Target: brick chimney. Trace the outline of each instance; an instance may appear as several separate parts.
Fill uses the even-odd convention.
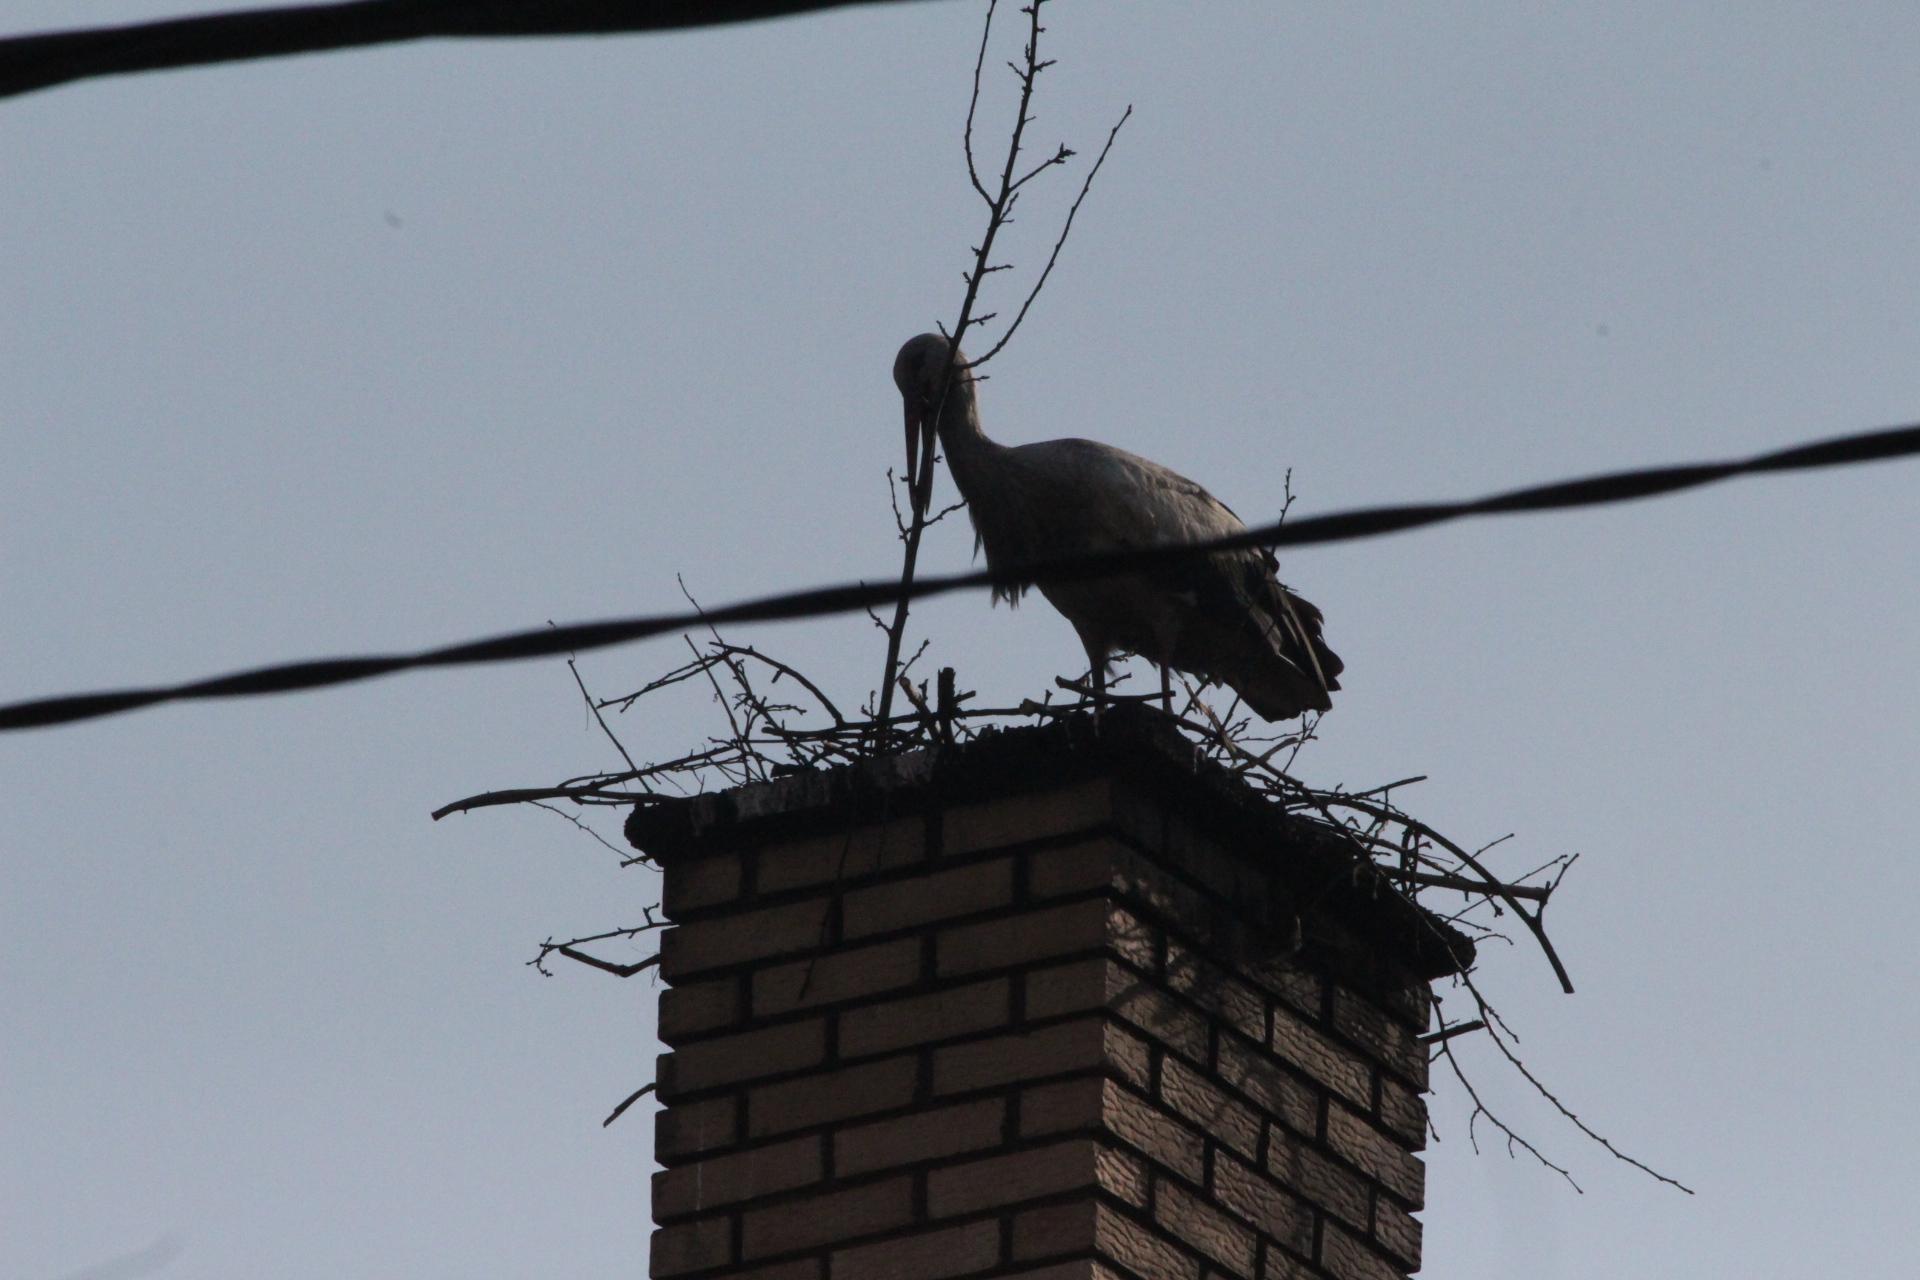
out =
[[[669,931],[663,936],[660,1084],[651,1276],[705,1280],[1184,1279],[1402,1278],[1419,1268],[1425,1118],[1427,983],[1471,961],[1471,943],[1391,891],[1324,831],[1281,815],[1152,719],[1114,714],[1097,737],[1082,723],[992,734],[962,746],[788,778],[633,815],[628,837],[663,863]]]

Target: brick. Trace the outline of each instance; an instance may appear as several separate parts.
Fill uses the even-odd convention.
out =
[[[1305,1140],[1277,1131],[1272,1135],[1267,1155],[1267,1170],[1274,1178],[1303,1198],[1338,1217],[1356,1230],[1363,1231],[1367,1228],[1371,1190],[1366,1182],[1311,1146]]]
[[[835,1170],[839,1177],[850,1177],[877,1169],[945,1157],[998,1146],[1002,1137],[1006,1102],[999,1098],[986,1098],[979,1101],[910,1114],[839,1131],[833,1135]]]
[[[1364,998],[1342,987],[1336,987],[1334,994],[1333,1019],[1335,1030],[1367,1051],[1377,1060],[1414,1088],[1425,1089],[1428,1081],[1428,1060],[1426,1048],[1419,1044],[1412,1031]]]
[[[1354,1165],[1413,1209],[1418,1210],[1424,1203],[1424,1167],[1418,1159],[1405,1151],[1361,1117],[1340,1105],[1329,1105],[1325,1140],[1335,1153]]]
[[[1107,1078],[1090,1076],[1027,1089],[1021,1096],[1021,1135],[1029,1138],[1064,1132],[1096,1130],[1120,1139],[1139,1152],[1199,1184],[1205,1180],[1204,1139],[1141,1097]]]
[[[796,903],[744,912],[678,926],[663,933],[660,972],[667,981],[677,985],[688,976],[724,966],[778,955],[817,949],[822,941],[822,927],[830,900],[820,897]]]
[[[925,855],[924,820],[917,815],[847,833],[835,833],[795,843],[770,847],[760,852],[756,888],[764,895],[839,881],[849,882],[916,863]]]
[[[825,1026],[819,1019],[702,1039],[661,1057],[657,1078],[662,1099],[669,1103],[684,1095],[711,1088],[815,1065],[825,1058]]]
[[[1096,1150],[1096,1181],[1115,1196],[1136,1208],[1146,1209],[1149,1197],[1149,1174],[1143,1161],[1135,1154],[1103,1146]]]
[[[1275,1008],[1270,1046],[1276,1055],[1364,1110],[1371,1105],[1372,1066],[1365,1059],[1286,1010]]]
[[[1131,979],[1106,956],[1092,956],[1061,965],[1030,971],[1021,978],[1024,984],[1024,1007],[1027,1018],[1037,1020],[1104,1007],[1110,995]]]
[[[1409,1272],[1418,1270],[1421,1264],[1422,1224],[1403,1209],[1384,1196],[1375,1196],[1372,1232],[1374,1241]]]
[[[1020,1098],[1020,1131],[1022,1136],[1035,1137],[1071,1131],[1094,1131],[1103,1127],[1105,1112],[1105,1093],[1110,1084],[1103,1076],[1091,1075],[1025,1089]]]
[[[1256,990],[1190,950],[1170,940],[1166,964],[1166,979],[1169,987],[1255,1041],[1264,1041],[1268,1034],[1266,1000]]]
[[[920,978],[921,948],[917,939],[903,938],[892,942],[849,950],[836,951],[762,969],[752,978],[752,1008],[756,1018],[846,1001],[912,985]]]
[[[1319,1265],[1338,1280],[1404,1280],[1404,1273],[1380,1254],[1333,1222],[1326,1222],[1323,1226],[1320,1244]]]
[[[1156,1222],[1169,1232],[1239,1276],[1252,1277],[1257,1259],[1258,1239],[1254,1232],[1216,1207],[1169,1180],[1157,1177],[1154,1188],[1154,1215]]]
[[[1151,1160],[1185,1178],[1196,1186],[1204,1184],[1206,1168],[1204,1139],[1150,1102],[1108,1080],[1104,1094],[1104,1124],[1109,1132]]]
[[[1244,960],[1236,967],[1259,987],[1307,1017],[1318,1017],[1323,1007],[1326,985],[1323,978],[1299,967],[1298,956],[1290,952],[1266,958]]]
[[[1077,1190],[1092,1190],[1102,1186],[1119,1195],[1135,1180],[1125,1161],[1100,1160],[1100,1146],[1092,1139],[1078,1138],[1024,1151],[995,1156],[931,1170],[927,1176],[928,1209],[934,1217],[949,1217]]]
[[[1218,898],[1246,912],[1261,912],[1273,895],[1271,879],[1264,869],[1257,868],[1234,856],[1179,815],[1169,812],[1164,826],[1163,851],[1166,862],[1202,884]]]
[[[1201,1064],[1208,1062],[1209,1028],[1205,1018],[1170,995],[1143,980],[1134,979],[1113,997],[1112,1006],[1119,1016],[1168,1047]]]
[[[1113,883],[1120,895],[1162,917],[1175,920],[1204,938],[1211,938],[1217,927],[1228,923],[1219,906],[1201,891],[1123,844],[1121,853],[1116,856]]]
[[[713,981],[675,986],[662,991],[659,999],[658,1034],[668,1045],[675,1045],[699,1033],[726,1028],[734,1023],[740,1012],[740,984],[737,978],[730,977]]]
[[[1417,1036],[1429,1031],[1434,999],[1431,987],[1427,983],[1413,982],[1402,985],[1388,986],[1378,992],[1378,1004],[1391,1015],[1402,1021]]]
[[[1401,1145],[1411,1151],[1423,1150],[1428,1143],[1427,1110],[1423,1096],[1390,1077],[1381,1080],[1379,1119]]]
[[[1216,1140],[1249,1160],[1257,1158],[1263,1123],[1256,1113],[1218,1088],[1202,1074],[1173,1056],[1162,1060],[1159,1093],[1162,1103],[1198,1126]]]
[[[839,1047],[842,1057],[857,1057],[910,1045],[927,1044],[1008,1024],[1011,1015],[1010,982],[1004,977],[984,982],[852,1009],[840,1014]]]
[[[1092,1259],[1082,1258],[1007,1274],[996,1280],[1128,1280],[1108,1267]]]
[[[913,1099],[918,1085],[918,1058],[908,1055],[761,1087],[748,1093],[747,1128],[748,1137],[760,1137],[882,1111],[907,1104]]]
[[[1125,846],[1108,836],[1064,846],[1036,850],[1029,854],[1027,877],[1028,891],[1034,898],[1045,899],[1107,888],[1115,884],[1117,864],[1132,857]]]
[[[946,929],[937,940],[937,971],[942,977],[1002,968],[1100,948],[1107,944],[1109,906],[1104,900],[1092,900]]]
[[[1026,1017],[1035,1020],[1103,1006],[1119,1008],[1124,1000],[1139,998],[1139,992],[1158,989],[1134,969],[1122,967],[1106,956],[1088,956],[1068,963],[1030,971],[1025,978],[1025,999]],[[1131,916],[1116,908],[1111,919],[1118,928],[1115,949],[1151,973],[1156,966],[1149,932],[1129,933],[1135,926]],[[1204,1026],[1196,1016],[1189,1014],[1186,1020],[1200,1029],[1204,1041]]]
[[[1110,907],[1108,930],[1108,944],[1115,953],[1142,973],[1156,975],[1160,973],[1160,952],[1158,931],[1121,906]]]
[[[1304,1261],[1278,1248],[1270,1247],[1265,1254],[1262,1265],[1262,1280],[1321,1280],[1320,1276]]]
[[[748,1260],[843,1240],[850,1240],[902,1226],[913,1218],[911,1178],[901,1177],[874,1184],[809,1196],[760,1209],[749,1210],[743,1215],[742,1254]]]
[[[951,809],[943,815],[943,852],[951,856],[1094,829],[1111,819],[1113,785],[1108,780],[1099,779],[1067,788]]]
[[[1129,1273],[1153,1278],[1199,1276],[1200,1264],[1151,1231],[1091,1197],[1026,1210],[1014,1217],[1013,1254],[1015,1262],[1073,1253],[1098,1252],[1130,1268]],[[1019,1277],[1053,1276],[1054,1268],[1017,1273]],[[1119,1278],[1103,1264],[1096,1263],[1095,1276]]]
[[[691,1103],[678,1103],[659,1112],[655,1120],[656,1158],[664,1163],[679,1157],[692,1155],[733,1144],[739,1137],[739,1099],[729,1095]]]
[[[679,920],[683,913],[732,901],[739,896],[742,885],[742,864],[739,855],[720,854],[677,860],[665,870],[663,889],[663,910],[668,919]]]
[[[712,1280],[822,1280],[824,1273],[824,1259],[808,1258],[742,1270],[730,1269]]]
[[[1281,1186],[1276,1186],[1249,1165],[1244,1165],[1229,1155],[1215,1151],[1213,1158],[1213,1198],[1261,1231],[1268,1238],[1304,1253],[1313,1252],[1313,1207]]]
[[[1013,896],[1013,861],[1008,857],[989,862],[962,866],[933,874],[876,885],[846,894],[844,921],[845,937],[854,938],[904,929],[1009,905]]]
[[[1167,811],[1153,792],[1123,785],[1114,788],[1112,799],[1115,825],[1123,836],[1142,849],[1163,858]]]
[[[958,1227],[927,1232],[834,1252],[829,1272],[832,1280],[942,1280],[988,1269],[999,1260],[1001,1229],[999,1221],[989,1220]]]
[[[936,1049],[933,1067],[933,1092],[939,1096],[1018,1081],[1100,1068],[1104,1061],[1105,1039],[1099,1019],[1084,1019],[1033,1031],[1025,1031]]]
[[[652,1206],[657,1219],[671,1219],[753,1198],[770,1195],[814,1183],[823,1176],[822,1139],[816,1136],[762,1147],[685,1164],[654,1175]]]
[[[710,1219],[658,1228],[651,1238],[650,1274],[654,1277],[670,1277],[723,1265],[732,1261],[732,1225],[730,1216],[720,1215]]]
[[[1150,1090],[1152,1071],[1152,1049],[1147,1043],[1110,1022],[1104,1029],[1102,1048],[1106,1065],[1118,1073],[1121,1078],[1144,1093]]]
[[[1017,1214],[1013,1221],[1012,1238],[1012,1256],[1015,1261],[1029,1261],[1042,1258],[1090,1251],[1095,1245],[1095,1200],[1089,1196],[1026,1210]]]
[[[1303,1133],[1313,1133],[1317,1125],[1318,1101],[1312,1089],[1292,1076],[1259,1051],[1246,1048],[1237,1038],[1223,1034],[1220,1038],[1217,1077],[1249,1097],[1259,1109]]]
[[[1156,1280],[1200,1280],[1201,1264],[1182,1249],[1145,1227],[1103,1205],[1095,1207],[1094,1231],[1098,1251],[1134,1274]]]

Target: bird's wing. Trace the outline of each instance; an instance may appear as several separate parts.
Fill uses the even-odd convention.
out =
[[[1198,484],[1168,468],[1121,449],[1082,439],[1059,439],[1011,448],[1007,461],[1020,472],[1029,500],[1019,505],[1038,516],[1023,533],[1043,551],[1056,556],[1069,549],[1058,544],[1064,536],[1075,554],[1215,537],[1244,528],[1233,513]]]
[[[1320,610],[1279,584],[1275,557],[1264,547],[1219,552],[1141,572],[1135,581],[1174,608],[1180,621],[1172,634],[1162,625],[1141,628],[1104,618],[1117,644],[1188,670],[1208,671],[1242,688],[1280,679],[1288,688],[1260,700],[1270,707],[1324,706],[1326,690],[1337,689],[1341,662],[1322,641]],[[1170,543],[1204,541],[1245,531],[1238,515],[1196,482],[1162,465],[1116,447],[1069,438],[1009,449],[1009,462],[1020,469],[1027,500],[999,524],[1013,534],[1008,549],[1012,563]],[[987,534],[989,558],[998,554]],[[1131,597],[1136,614],[1143,598]]]

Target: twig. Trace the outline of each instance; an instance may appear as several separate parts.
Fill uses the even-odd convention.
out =
[[[1484,1020],[1475,1020],[1444,1027],[1438,1031],[1419,1037],[1419,1042],[1424,1045],[1436,1044],[1465,1034],[1484,1029],[1487,1025]]]
[[[1568,1107],[1531,1072],[1495,1026],[1487,1025],[1489,1037],[1509,1063],[1560,1115],[1572,1124],[1584,1135],[1619,1160],[1637,1169],[1658,1181],[1690,1195],[1696,1194],[1691,1188],[1671,1177],[1661,1173],[1617,1148],[1609,1139],[1592,1128]],[[1464,984],[1485,1019],[1491,1024],[1502,1021],[1469,978],[1462,974]]]
[[[1443,1039],[1437,1042],[1441,1053],[1474,1106],[1468,1122],[1469,1141],[1477,1154],[1479,1146],[1474,1130],[1477,1119],[1484,1115],[1506,1138],[1510,1157],[1516,1147],[1526,1151],[1544,1167],[1558,1174],[1578,1193],[1585,1193],[1567,1169],[1551,1161],[1534,1145],[1511,1128],[1486,1106],[1454,1055],[1450,1041]]]
[[[577,668],[577,657],[570,655],[567,661],[567,665],[588,708],[609,740],[615,747],[631,771],[638,772],[638,767],[624,746],[614,734],[601,713],[601,708],[590,695]]]
[[[1493,884],[1454,875],[1425,873],[1402,868],[1381,867],[1382,873],[1390,877],[1423,886],[1457,891],[1462,893],[1484,895],[1490,892],[1497,892],[1503,897],[1545,902],[1551,894],[1551,888],[1503,882]]]
[[[972,79],[972,87],[963,138],[963,145],[971,184],[982,200],[991,207],[993,202],[978,174],[972,144],[973,125],[979,98],[981,76],[997,0],[989,0]]]
[[[627,1109],[641,1098],[655,1091],[656,1083],[650,1082],[631,1094],[619,1104],[612,1111],[602,1122],[602,1128],[609,1126],[623,1114]]]
[[[1086,196],[1120,129],[1130,117],[1133,108],[1130,104],[1113,127],[1098,157],[1086,176],[1080,193],[1073,203],[1055,245],[1041,274],[1001,338],[989,351],[969,364],[969,369],[977,369],[991,359],[1005,347],[1024,320],[1030,307],[1048,278],[1059,256],[1078,210]],[[1070,153],[1063,148],[1062,154],[1048,163],[1061,163]]]
[[[534,807],[556,814],[590,836],[600,844],[625,862],[630,857],[626,853],[610,843],[597,831],[583,822],[577,815],[571,814],[556,806],[539,799],[530,799],[526,802]]]
[[[645,796],[631,796],[605,792],[601,786],[583,787],[560,786],[556,787],[515,788],[484,792],[442,805],[429,815],[436,821],[456,812],[462,813],[477,809],[509,804],[532,803],[548,799],[567,799],[580,800],[588,796],[606,795],[620,803],[645,800]]]

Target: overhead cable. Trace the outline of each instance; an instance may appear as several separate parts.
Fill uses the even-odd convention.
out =
[[[89,78],[446,37],[494,37],[626,34],[745,22],[881,0],[437,0],[348,0],[230,11],[99,28],[43,32],[0,39],[0,99]]]
[[[973,588],[1014,585],[1036,579],[1071,580],[1162,566],[1189,556],[1249,547],[1294,547],[1360,539],[1477,516],[1555,510],[1611,504],[1697,487],[1737,476],[1866,463],[1920,454],[1920,423],[1803,444],[1743,459],[1622,471],[1514,490],[1470,501],[1376,506],[1283,521],[1219,539],[1033,562],[1001,572],[983,570],[921,578],[905,589],[897,581],[850,583],[783,593],[706,609],[616,619],[523,631],[407,654],[350,657],[278,664],[176,685],[69,694],[0,705],[0,732],[85,720],[170,701],[246,696],[319,688],[417,668],[470,665],[573,653],[709,625],[800,619],[869,608],[902,598],[917,599]]]

